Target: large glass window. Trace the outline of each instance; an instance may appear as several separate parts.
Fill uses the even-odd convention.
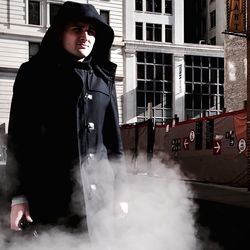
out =
[[[29,58],[33,56],[39,51],[40,43],[34,42],[29,42]]]
[[[165,0],[165,13],[168,14],[172,14],[172,0]]]
[[[145,121],[148,117],[148,107],[152,105],[153,117],[154,121],[158,123],[163,123],[167,122],[167,120],[172,118],[172,55],[168,54],[148,52],[137,52],[137,115],[138,121]]]
[[[215,10],[211,12],[210,13],[210,27],[211,29],[215,27],[216,25],[216,11]]]
[[[165,25],[165,42],[169,42],[172,43],[172,26],[170,25]]]
[[[51,25],[55,17],[62,5],[60,4],[58,4],[50,3],[50,23]]]
[[[143,10],[143,0],[135,0],[135,6],[136,10],[141,11]]]
[[[106,23],[109,24],[110,22],[109,18],[110,20],[110,14],[108,10],[100,10],[100,14],[103,18]]]
[[[185,84],[186,88],[185,97],[185,107],[186,117],[193,117],[197,118],[202,116],[204,114],[207,116],[215,115],[221,113],[224,107],[224,59],[222,58],[210,57],[196,56],[187,55],[185,58]]]
[[[162,12],[161,3],[162,0],[146,0],[146,11],[153,12],[161,13]]]
[[[28,18],[29,16],[28,23],[31,24],[36,25],[40,25],[40,2],[38,1],[29,1],[28,10]]]
[[[146,40],[151,41],[162,41],[162,25],[160,24],[153,24],[147,23],[146,26]]]
[[[143,40],[143,23],[141,22],[136,22],[136,40]]]

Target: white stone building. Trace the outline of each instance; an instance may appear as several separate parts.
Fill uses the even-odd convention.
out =
[[[118,64],[116,80],[120,119],[121,123],[128,123],[148,119],[148,106],[152,106],[154,120],[158,122],[166,122],[176,114],[180,120],[184,120],[188,117],[197,117],[205,113],[209,115],[220,113],[223,107],[223,62],[224,52],[222,31],[224,31],[222,18],[217,17],[221,13],[222,17],[225,13],[220,9],[216,12],[216,21],[221,20],[218,25],[209,28],[208,20],[205,22],[206,28],[202,35],[197,36],[198,42],[185,41],[185,34],[192,32],[193,28],[200,29],[201,23],[194,20],[187,15],[190,11],[187,6],[193,1],[194,3],[205,2],[202,6],[204,17],[210,19],[209,9],[217,8],[217,4],[223,2],[219,0],[79,0],[75,2],[92,3],[107,20],[115,31],[115,39],[111,54],[111,60]],[[21,63],[27,60],[37,49],[42,38],[50,24],[50,21],[64,0],[0,0],[0,7],[0,124],[5,123],[8,127],[8,119],[14,79]],[[216,46],[207,44],[216,35]],[[199,41],[205,39],[205,44]]]
[[[184,120],[188,117],[199,117],[203,114],[212,115],[220,113],[223,108],[223,99],[224,67],[223,63],[224,51],[221,34],[225,29],[224,19],[220,17],[219,28],[216,27],[216,22],[211,26],[208,22],[212,8],[217,8],[216,2],[222,1],[194,0],[135,0],[131,1],[125,1],[124,8],[124,20],[127,20],[124,25],[125,61],[125,82],[123,100],[124,105],[123,122],[133,122],[146,119],[148,115],[148,106],[153,108],[153,117],[156,122],[165,122],[176,114],[180,120]],[[197,41],[192,41],[193,35],[190,40],[185,41],[184,34],[191,33],[196,34],[198,29]],[[205,20],[203,33],[200,31],[203,17],[202,14],[197,21],[194,14],[199,15],[197,14],[204,13]],[[209,45],[209,39],[213,38],[215,35],[220,45]],[[219,9],[216,15],[224,15],[223,9]],[[205,42],[199,42],[203,40],[204,38]]]
[[[50,25],[50,21],[58,10],[60,6],[65,1],[59,0],[1,0],[0,3],[0,85],[0,124],[5,123],[8,127],[8,122],[10,106],[12,95],[12,88],[17,71],[21,63],[28,60],[30,56],[36,52],[43,36]],[[107,1],[95,0],[82,0],[77,2],[94,4],[97,9],[107,20],[113,28],[115,32],[115,38],[111,53],[111,60],[118,64],[116,82],[120,116],[120,120],[122,120],[122,108],[121,97],[123,93],[124,78],[123,75],[123,35],[122,0],[111,0]]]

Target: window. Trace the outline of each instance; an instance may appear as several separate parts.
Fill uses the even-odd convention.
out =
[[[161,13],[162,11],[161,4],[161,0],[146,0],[146,11],[153,12]]]
[[[172,0],[165,0],[165,13],[168,14],[172,14]]]
[[[142,1],[144,0],[135,0],[135,6],[136,10],[141,11],[143,10],[143,5]]]
[[[109,11],[105,10],[100,10],[100,14],[103,18],[106,23],[109,24],[110,20],[109,19],[110,14],[109,16]]]
[[[172,43],[172,26],[170,25],[165,25],[165,42],[169,42]]]
[[[143,23],[141,22],[136,22],[136,40],[143,40]]]
[[[50,14],[49,12],[50,16],[50,23],[51,25],[55,17],[62,5],[60,4],[58,4],[50,3]]]
[[[168,54],[148,52],[137,52],[137,115],[138,121],[145,121],[148,117],[148,104],[151,103],[153,111],[153,118],[155,122],[160,123],[164,123],[172,117],[172,55]]]
[[[215,10],[211,12],[210,15],[210,27],[211,29],[215,27],[216,25],[216,11]]]
[[[201,117],[204,113],[206,116],[215,115],[221,113],[224,107],[224,62],[223,58],[210,57],[194,56],[189,55],[185,57],[185,84],[186,88],[185,97],[185,107],[186,117],[192,117],[196,118]]]
[[[146,40],[151,41],[162,41],[162,28],[161,24],[151,24],[147,23],[146,26]]]
[[[40,43],[33,42],[29,42],[29,58],[33,56],[38,52],[40,45]]]
[[[38,1],[29,1],[28,10],[29,11],[28,14],[28,23],[31,24],[36,25],[40,25],[40,2]]]

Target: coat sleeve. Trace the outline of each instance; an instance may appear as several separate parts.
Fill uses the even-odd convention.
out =
[[[123,199],[125,193],[127,176],[126,178],[126,166],[124,157],[123,146],[120,128],[119,123],[118,109],[116,91],[115,84],[111,84],[111,99],[110,104],[106,113],[104,124],[104,143],[108,151],[108,157],[113,169],[115,176],[115,192],[119,200]]]
[[[21,66],[18,72],[14,83],[10,114],[8,129],[8,131],[6,173],[7,181],[6,180],[7,188],[7,196],[11,199],[15,196],[26,195],[25,181],[30,177],[28,175],[29,171],[28,166],[29,158],[32,153],[30,149],[36,145],[33,145],[35,134],[34,136],[35,125],[34,104],[32,100],[34,99],[34,94],[32,91],[31,85],[34,74],[26,62]]]

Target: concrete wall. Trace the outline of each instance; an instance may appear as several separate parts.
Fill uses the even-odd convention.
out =
[[[225,35],[225,83],[224,87],[225,99],[225,106],[227,111],[235,111],[244,108],[244,103],[247,99],[247,57],[246,59],[247,53],[247,42],[245,37],[234,36],[230,35]]]

